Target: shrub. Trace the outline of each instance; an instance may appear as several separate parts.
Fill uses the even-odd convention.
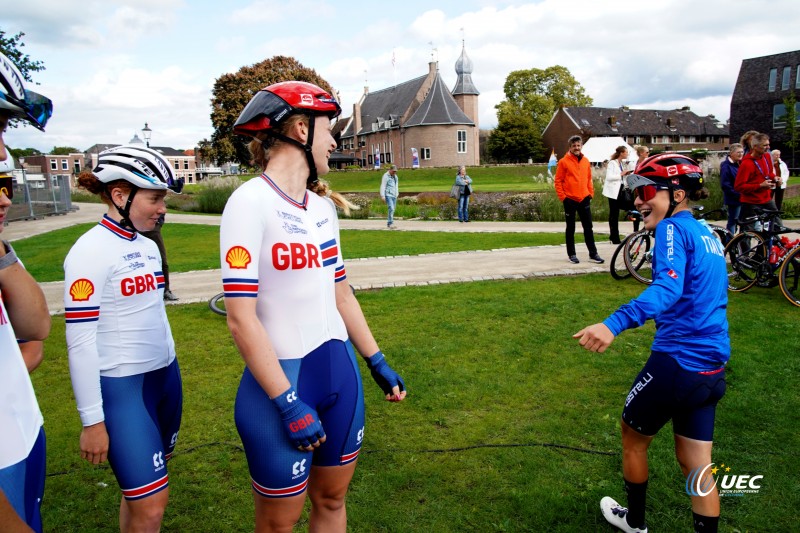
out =
[[[197,203],[199,212],[221,214],[227,201],[231,195],[242,183],[238,177],[234,176],[224,176],[208,180],[197,196]]]

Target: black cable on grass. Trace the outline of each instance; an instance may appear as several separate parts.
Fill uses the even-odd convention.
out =
[[[398,453],[409,454],[414,453],[423,454],[454,453],[487,448],[509,448],[534,447],[553,448],[589,454],[608,456],[616,456],[619,452],[609,452],[552,443],[513,443],[509,444],[479,444],[461,447],[430,449],[385,449],[361,450],[362,454]],[[224,442],[213,442],[196,445],[172,454],[171,460],[199,449],[214,446],[226,446],[244,453],[243,447],[236,444]],[[81,470],[77,468],[65,471],[48,473],[47,477],[59,476],[74,473]],[[104,464],[97,467],[101,469],[109,469],[109,464]]]

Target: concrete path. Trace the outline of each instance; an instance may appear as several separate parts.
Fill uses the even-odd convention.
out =
[[[567,259],[565,246],[545,246],[464,252],[371,258],[350,260],[346,262],[347,276],[351,285],[358,290],[413,285],[423,285],[501,279],[520,279],[539,276],[568,275],[589,272],[606,272],[615,247],[608,242],[599,242],[598,252],[607,262],[602,265],[591,263],[584,245],[578,244],[578,253],[581,263],[572,265]],[[397,221],[398,231],[467,232],[544,232],[561,233],[564,229],[563,223],[506,222],[472,222],[465,224],[454,221],[409,221]],[[104,205],[80,203],[76,212],[37,220],[13,222],[4,229],[2,237],[11,241],[32,236],[75,224],[98,221],[106,210]],[[171,273],[171,289],[180,299],[177,304],[206,301],[222,290],[220,270]],[[52,314],[63,314],[63,282],[41,283],[47,299]],[[220,216],[168,214],[167,223],[181,223],[219,225]],[[368,220],[341,220],[342,229],[365,229],[391,231],[386,229],[385,220],[372,219]],[[595,234],[608,233],[608,223],[596,222]],[[620,230],[624,233],[632,231],[632,224],[622,221]],[[792,227],[800,227],[800,221],[788,221]]]

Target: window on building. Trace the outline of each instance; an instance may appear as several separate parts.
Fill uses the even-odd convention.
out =
[[[467,153],[467,137],[466,130],[457,130],[457,153]]]
[[[776,88],[777,74],[777,68],[771,68],[769,74],[768,91],[770,92],[774,92]]]
[[[369,155],[368,153],[368,159],[367,157],[368,165],[370,165],[370,167],[373,163],[373,156],[371,152]]]
[[[783,70],[782,79],[781,89],[783,90],[787,90],[789,89],[790,81],[790,70],[791,70],[789,66],[785,66]]]
[[[50,161],[50,166],[51,170],[56,170],[58,169],[57,165],[57,161],[54,159]]]
[[[68,161],[67,159],[62,159],[61,162],[61,169],[65,171],[69,170]]]
[[[431,149],[429,148],[421,148],[421,159],[424,160],[430,160],[431,158]]]
[[[796,70],[796,80],[795,87],[796,89],[800,89],[800,65],[797,65]]]
[[[189,160],[187,159],[185,160],[184,161],[184,170],[188,170],[189,168]]]
[[[773,108],[773,128],[784,128],[786,125],[787,114],[785,105],[782,103],[780,104],[775,104]]]
[[[81,170],[81,166],[80,162],[81,161],[76,159],[74,162],[73,173],[76,175],[80,174]]]
[[[174,169],[176,170],[180,170],[180,162],[177,160],[176,159],[173,163]]]

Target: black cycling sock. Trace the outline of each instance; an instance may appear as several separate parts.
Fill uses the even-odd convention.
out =
[[[646,501],[647,479],[642,483],[633,483],[624,479],[625,490],[627,495],[627,504],[628,512],[626,519],[629,526],[635,528],[644,529],[645,525],[645,513]]]
[[[718,530],[719,516],[715,517],[709,517],[697,514],[698,513],[693,512],[693,524],[695,533],[717,533]]]

